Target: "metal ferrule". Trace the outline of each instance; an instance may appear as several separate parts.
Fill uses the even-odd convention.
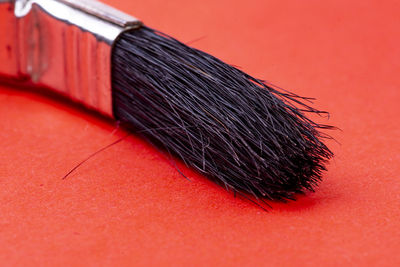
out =
[[[135,18],[94,0],[0,0],[0,75],[11,77],[18,80],[29,80],[35,84],[51,88],[77,102],[81,103],[90,108],[112,117],[111,62],[111,55],[114,42],[122,32],[133,28],[140,27],[141,22]]]

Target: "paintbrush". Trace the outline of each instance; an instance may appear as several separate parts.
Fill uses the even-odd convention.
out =
[[[332,127],[313,122],[305,115],[309,113],[324,114],[308,105],[309,100],[266,83],[206,53],[190,47],[171,37],[147,26],[137,19],[96,1],[84,0],[0,0],[0,60],[8,64],[0,64],[0,74],[13,80],[47,87],[104,115],[119,121],[136,134],[184,162],[188,166],[231,191],[260,199],[281,200],[294,199],[295,195],[314,189],[320,180],[327,162],[333,155],[322,140],[327,137],[320,130]]]

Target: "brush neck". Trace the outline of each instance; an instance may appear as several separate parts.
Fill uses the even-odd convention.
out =
[[[11,78],[16,79],[21,76],[19,73],[17,46],[17,34],[16,30],[17,26],[17,20],[13,13],[14,5],[12,1],[8,1],[0,0],[0,74]]]
[[[113,44],[120,34],[127,29],[140,26],[140,22],[135,18],[122,13],[93,0],[22,0],[8,1],[0,0],[0,27],[4,27],[0,33],[0,74],[19,80],[28,80],[35,84],[48,87],[73,100],[79,102],[108,116],[112,117],[111,68],[111,56]]]

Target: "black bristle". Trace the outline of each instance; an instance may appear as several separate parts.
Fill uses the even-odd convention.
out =
[[[113,53],[113,101],[115,118],[126,123],[135,131],[154,144],[184,161],[186,165],[191,167],[230,190],[251,194],[257,198],[276,200],[293,199],[295,194],[311,190],[317,185],[325,168],[326,161],[334,155],[320,140],[325,137],[319,130],[330,126],[316,124],[305,116],[307,112],[322,113],[303,103],[306,99],[267,84],[210,55],[186,45],[164,34],[145,26],[141,28],[123,33],[115,45]]]

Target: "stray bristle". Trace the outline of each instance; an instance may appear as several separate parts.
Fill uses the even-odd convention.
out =
[[[143,28],[123,33],[115,45],[113,56],[113,96],[115,117],[154,144],[182,160],[186,165],[191,167],[230,190],[252,195],[257,198],[276,200],[293,199],[295,194],[311,190],[317,185],[325,168],[325,162],[334,155],[320,140],[325,137],[318,129],[332,127],[315,123],[303,115],[307,112],[314,113],[322,113],[303,103],[307,99],[278,89],[239,70],[202,51],[189,47],[173,38],[143,25]]]

